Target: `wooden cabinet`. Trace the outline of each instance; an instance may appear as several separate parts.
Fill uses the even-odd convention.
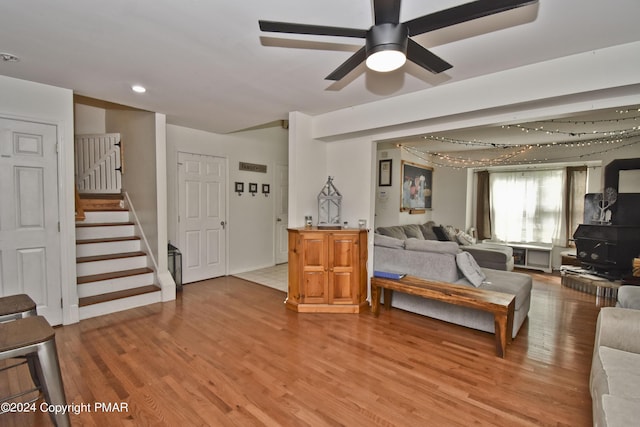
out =
[[[367,231],[358,229],[329,230],[314,228],[289,229],[289,270],[287,308],[301,312],[358,313],[368,305],[366,301],[367,291]]]

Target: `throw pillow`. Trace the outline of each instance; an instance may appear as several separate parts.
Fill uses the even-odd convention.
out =
[[[450,241],[449,237],[443,226],[439,225],[441,226],[433,226],[432,229],[436,236],[438,241]]]
[[[456,262],[458,267],[465,277],[473,286],[478,287],[486,280],[486,276],[471,254],[463,251],[456,255]]]
[[[456,234],[456,238],[458,242],[462,245],[471,245],[476,243],[476,239],[470,235],[461,230]]]
[[[444,229],[448,236],[450,241],[457,241],[456,237],[458,230],[452,226],[450,225],[448,225],[444,227]]]
[[[434,224],[434,223],[430,221],[424,224],[420,225],[421,230],[424,237],[424,239],[429,240],[438,240],[438,239],[435,233],[432,228]]]

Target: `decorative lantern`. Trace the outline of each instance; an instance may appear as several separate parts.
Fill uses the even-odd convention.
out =
[[[340,222],[341,212],[341,206],[342,196],[332,182],[333,178],[329,176],[327,181],[318,196],[318,228],[341,228]]]

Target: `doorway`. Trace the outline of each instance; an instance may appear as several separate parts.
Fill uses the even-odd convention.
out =
[[[11,119],[0,118],[0,296],[26,293],[36,302],[38,314],[45,316],[51,325],[62,324],[59,215],[58,193],[57,126]]]
[[[276,210],[275,250],[275,263],[280,264],[288,262],[288,177],[288,165],[277,165],[276,172],[275,192]]]
[[[178,233],[179,247],[183,255],[183,283],[188,283],[226,275],[226,187],[226,159],[220,157],[178,152]]]

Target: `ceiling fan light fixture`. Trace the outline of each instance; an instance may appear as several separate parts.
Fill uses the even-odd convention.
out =
[[[396,50],[381,50],[368,56],[366,60],[366,64],[369,69],[379,72],[388,72],[393,71],[403,66],[406,61],[406,56],[403,52]]]
[[[403,66],[406,61],[406,57],[408,38],[408,28],[403,24],[384,23],[373,26],[368,32],[366,38],[366,53],[367,55],[366,64],[369,69],[380,72],[387,72],[395,70]]]

